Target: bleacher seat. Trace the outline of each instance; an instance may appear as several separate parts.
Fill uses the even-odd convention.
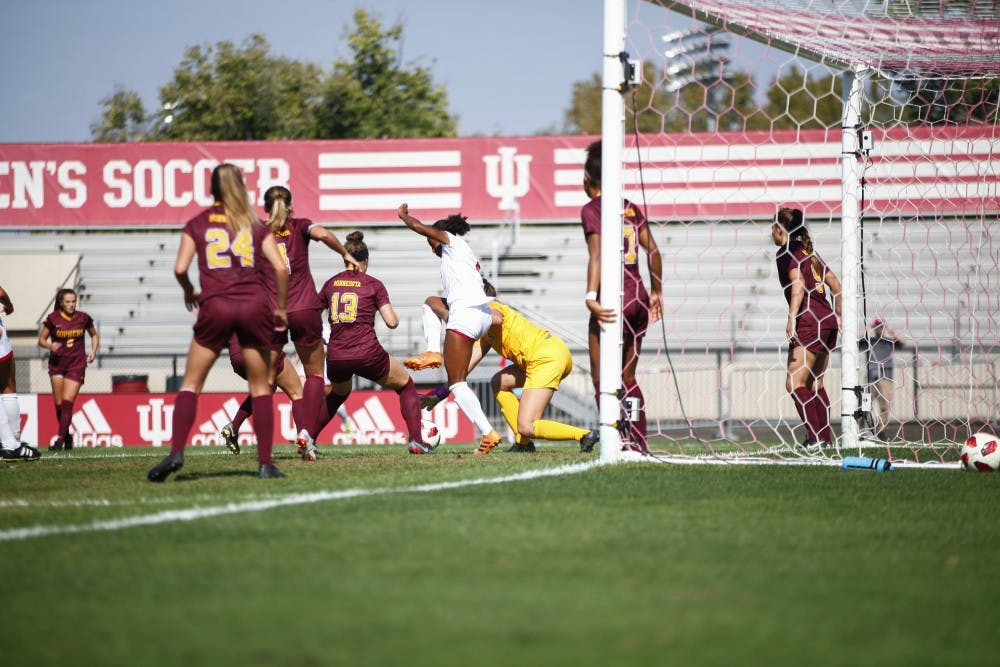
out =
[[[644,348],[652,354],[663,345],[663,332],[670,347],[737,346],[780,346],[784,335],[785,303],[778,286],[768,222],[735,224],[675,223],[656,225],[652,228],[663,258],[665,321],[651,330]],[[175,229],[134,232],[70,233],[4,233],[2,256],[21,257],[39,253],[79,259],[80,307],[94,317],[101,331],[101,353],[183,355],[187,351],[194,316],[186,311],[172,270],[180,233]],[[976,252],[966,234],[941,223],[903,225],[896,221],[885,221],[866,228],[865,255],[869,316],[882,313],[909,338],[953,341],[974,335],[972,327],[988,325],[997,295],[969,295],[964,274],[968,269],[960,254]],[[475,225],[467,238],[482,260],[484,274],[493,275],[501,298],[567,339],[579,367],[586,367],[586,311],[582,302],[587,260],[585,241],[577,223],[523,225],[515,236],[509,228]],[[423,348],[420,316],[424,297],[440,293],[439,262],[422,238],[399,226],[364,229],[371,252],[370,272],[384,281],[402,322],[394,332],[382,326],[378,331],[389,351],[400,358]],[[840,272],[840,230],[838,224],[813,224],[814,243],[826,261]],[[344,267],[340,257],[320,244],[312,244],[310,257],[316,287]],[[43,298],[16,295],[20,316],[30,313],[33,323],[45,314]],[[342,242],[351,228],[334,228]],[[978,309],[967,304],[986,298]]]

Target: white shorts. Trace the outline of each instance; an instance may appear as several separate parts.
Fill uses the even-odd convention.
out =
[[[492,324],[492,312],[487,303],[475,306],[457,307],[449,310],[446,329],[455,331],[472,340],[477,340],[484,337]]]
[[[13,350],[5,328],[2,321],[0,321],[0,360],[3,360],[12,354]]]

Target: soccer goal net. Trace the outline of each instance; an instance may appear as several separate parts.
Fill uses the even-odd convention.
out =
[[[621,183],[604,184],[605,202],[619,194],[645,212],[662,258],[664,317],[648,328],[637,367],[652,450],[670,457],[821,462],[861,453],[902,463],[948,464],[957,460],[958,446],[975,431],[996,432],[1000,418],[1000,225],[998,106],[1000,99],[1000,18],[996,2],[931,2],[924,0],[769,0],[641,1],[607,0],[604,47],[604,159],[618,157]],[[841,280],[841,328],[824,373],[818,364],[789,386],[788,305],[779,279],[772,228],[778,209],[801,209],[814,251]],[[793,393],[799,384],[816,396],[825,387],[833,436],[816,448]],[[619,99],[621,116],[608,118],[612,96]],[[620,45],[615,43],[618,11],[624,19]]]

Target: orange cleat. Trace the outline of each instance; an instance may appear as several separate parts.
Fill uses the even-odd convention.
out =
[[[482,437],[479,447],[474,452],[475,455],[482,455],[487,454],[496,447],[501,444],[502,439],[495,429],[490,431],[490,432]]]
[[[415,356],[409,357],[404,360],[404,366],[412,370],[421,370],[441,367],[443,363],[443,357],[439,352],[425,351]]]

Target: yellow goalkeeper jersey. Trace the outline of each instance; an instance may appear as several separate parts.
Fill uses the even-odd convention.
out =
[[[509,306],[494,300],[489,304],[490,308],[498,311],[503,317],[503,322],[499,327],[495,325],[490,328],[486,337],[492,347],[502,356],[512,361],[521,368],[527,368],[529,362],[538,357],[539,348],[550,336],[548,331],[537,326]]]

